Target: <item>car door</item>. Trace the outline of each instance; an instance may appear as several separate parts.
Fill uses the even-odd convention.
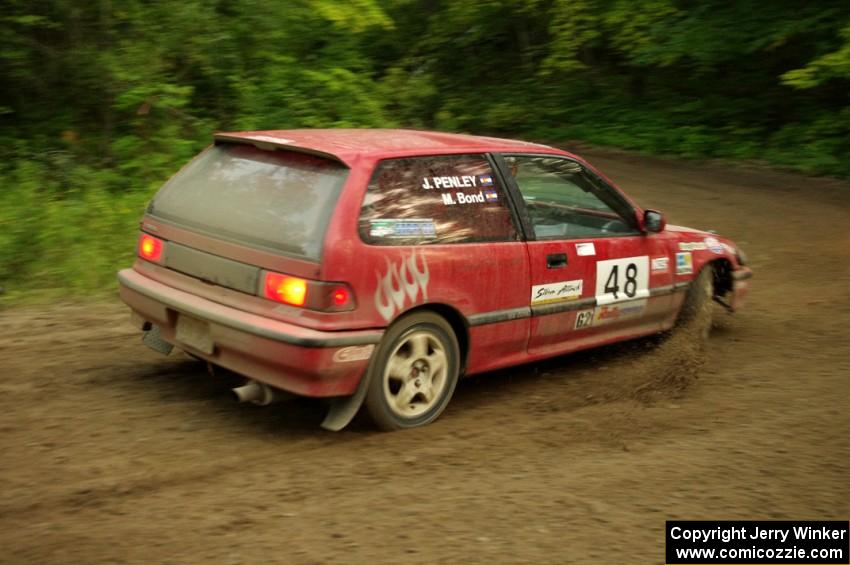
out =
[[[579,162],[562,156],[545,154],[502,154],[497,159],[508,184],[511,188],[525,226],[530,269],[529,303],[532,313],[531,333],[528,348],[531,355],[564,352],[659,330],[664,319],[669,317],[672,307],[671,294],[653,290],[670,288],[672,281],[671,261],[665,235],[644,233],[638,228],[635,208],[621,193]]]

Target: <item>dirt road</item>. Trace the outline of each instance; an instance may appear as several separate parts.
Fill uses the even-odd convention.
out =
[[[462,383],[446,414],[434,425],[407,433],[380,434],[362,423],[336,435],[319,430],[320,407],[306,400],[263,408],[236,405],[226,394],[234,379],[208,376],[201,365],[177,353],[165,359],[143,347],[117,300],[90,308],[67,306],[0,311],[0,562],[17,563],[229,563],[408,562],[663,563],[664,519],[844,519],[850,518],[850,342],[850,184],[781,174],[676,163],[612,154],[586,155],[644,204],[664,209],[673,223],[717,230],[736,239],[748,253],[756,275],[748,308],[713,332],[704,366],[688,350],[644,341],[473,378]]]

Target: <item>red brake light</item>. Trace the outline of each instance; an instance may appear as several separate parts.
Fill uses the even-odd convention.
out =
[[[264,296],[275,301],[296,306],[303,306],[307,298],[307,281],[300,278],[270,272],[266,272],[264,284]]]
[[[138,251],[139,256],[146,260],[154,262],[158,262],[161,260],[163,251],[163,241],[143,232],[139,240]]]
[[[335,289],[331,297],[331,301],[334,306],[339,307],[346,306],[350,300],[350,296],[348,291],[345,287],[340,287]]]

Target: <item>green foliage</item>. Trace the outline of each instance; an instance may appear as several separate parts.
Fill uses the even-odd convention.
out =
[[[116,0],[97,2],[7,0],[0,15],[0,276],[0,285],[15,293],[32,289],[69,288],[78,293],[111,286],[116,268],[130,263],[139,214],[157,186],[207,143],[213,131],[307,127],[421,127],[556,140],[575,139],[655,153],[768,161],[811,173],[850,177],[850,7],[844,0],[809,2],[642,0],[378,0],[208,1]]]
[[[850,79],[850,24],[842,29],[840,34],[844,43],[836,50],[821,56],[808,63],[804,68],[790,70],[781,76],[786,84],[803,89],[808,89],[816,87],[831,79]]]
[[[113,173],[94,170],[83,165],[72,165],[64,170],[51,169],[51,164],[20,161],[0,178],[0,280],[13,295],[25,290],[64,289],[77,293],[111,287],[117,269],[130,263],[134,254],[133,242],[137,232],[138,220],[148,197],[144,190],[115,195],[108,188],[116,180]]]
[[[549,32],[551,39],[549,43],[549,52],[543,64],[543,71],[547,74],[559,71],[573,71],[587,68],[594,63],[592,56],[602,33],[601,18],[602,14],[597,11],[594,0],[578,0],[571,2],[556,2],[553,7]]]

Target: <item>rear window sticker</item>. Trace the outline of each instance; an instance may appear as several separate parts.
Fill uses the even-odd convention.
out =
[[[457,192],[451,193],[447,192],[441,193],[442,201],[444,205],[470,204],[491,203],[498,203],[498,194],[494,191],[480,191],[477,193],[471,193]],[[492,193],[489,196],[486,192]]]
[[[436,237],[436,228],[433,219],[406,219],[376,219],[370,220],[370,236],[375,237],[391,237],[402,238],[425,237]]]
[[[474,188],[478,186],[477,182],[478,178],[474,175],[461,175],[457,176],[435,176],[423,178],[421,188],[428,190],[435,189],[466,188]]]

